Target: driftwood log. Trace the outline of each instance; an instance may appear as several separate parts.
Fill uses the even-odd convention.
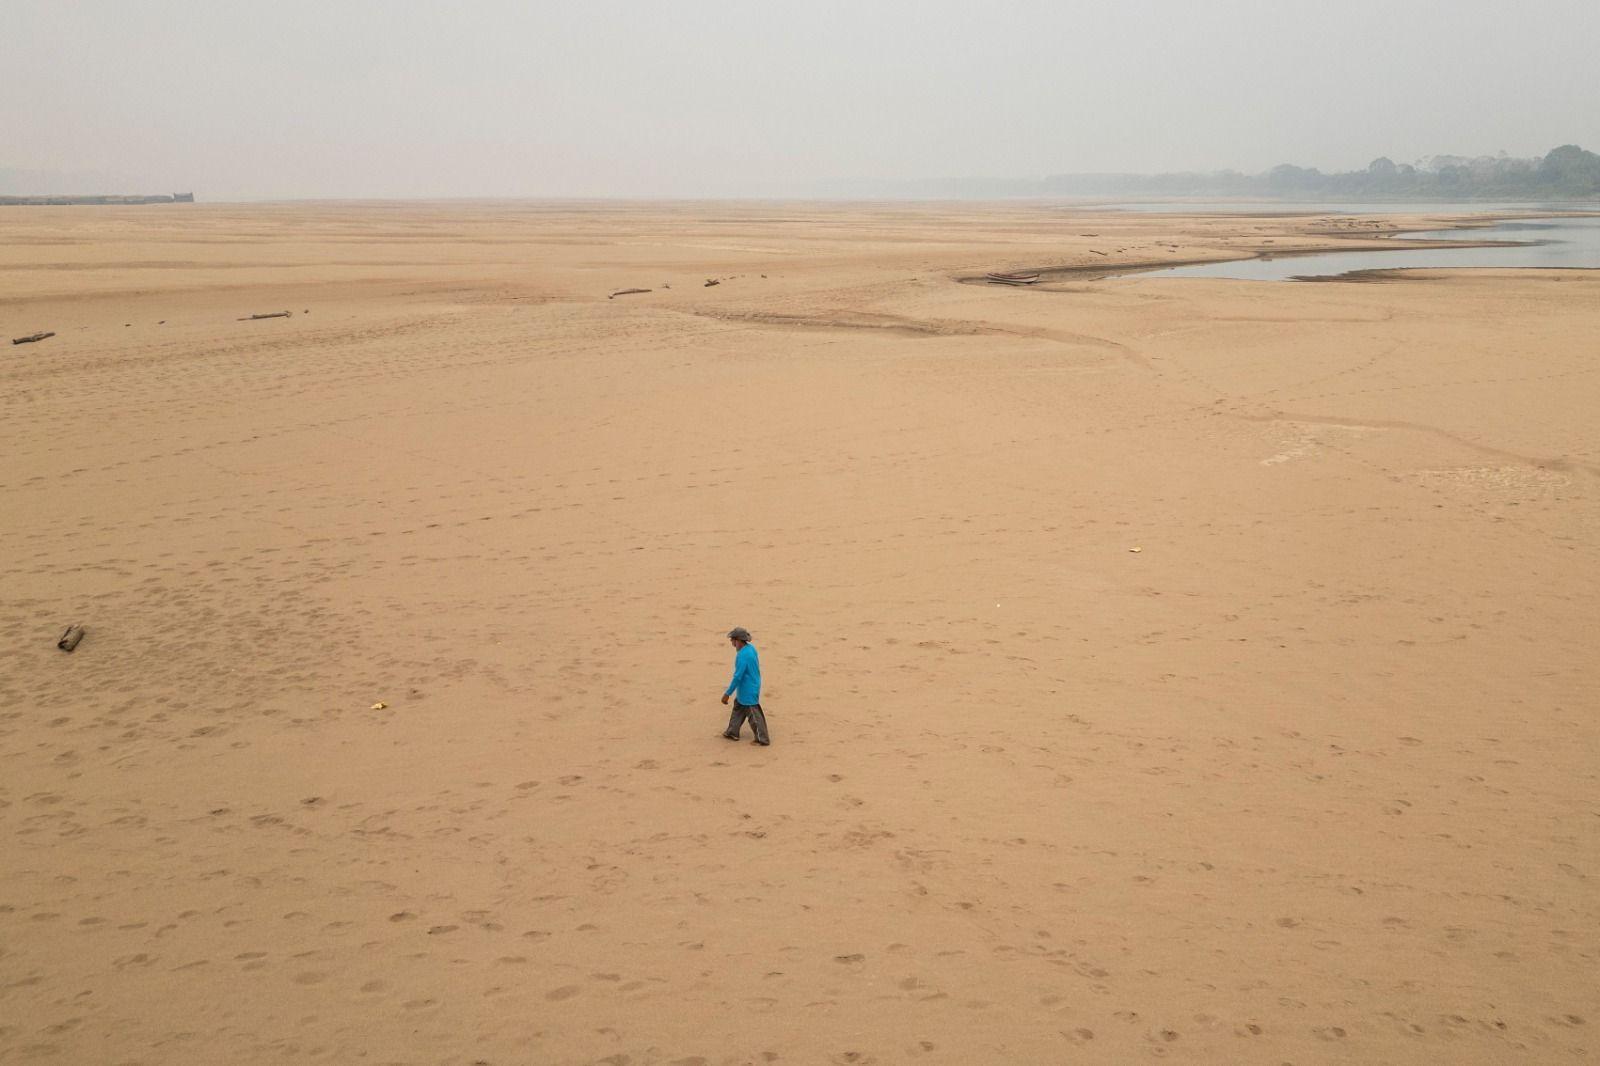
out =
[[[639,288],[628,288],[611,293],[608,299],[624,295],[649,293],[654,290]]]
[[[276,312],[255,314],[245,317],[237,319],[237,321],[250,321],[267,319],[286,318],[292,317],[292,312],[286,310]]]
[[[720,284],[719,279],[707,279],[704,284],[704,287],[712,287]]]
[[[72,624],[66,628],[57,643],[58,648],[66,652],[72,652],[85,635],[85,628],[79,624]]]
[[[53,331],[43,331],[12,339],[13,345],[38,342],[56,335]]]

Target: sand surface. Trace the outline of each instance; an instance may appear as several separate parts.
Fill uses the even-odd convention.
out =
[[[1327,245],[1329,234],[1381,230],[1308,218],[1131,217],[1042,206],[372,204],[6,210],[0,226],[0,1062],[93,1064],[1040,1063],[1554,1063],[1592,1061],[1600,1022],[1600,587],[1600,275],[1583,272],[1434,273],[1376,283],[1264,284],[1065,275],[1032,291],[960,282],[988,270],[1178,261]],[[762,657],[773,747],[719,740],[733,624],[751,628]],[[53,645],[70,621],[89,629],[71,655]]]

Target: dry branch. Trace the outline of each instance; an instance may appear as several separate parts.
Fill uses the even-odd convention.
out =
[[[85,635],[85,629],[80,623],[67,626],[57,643],[58,648],[66,652],[73,651]]]

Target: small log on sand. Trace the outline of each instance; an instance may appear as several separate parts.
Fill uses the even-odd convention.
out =
[[[267,319],[286,318],[292,317],[292,312],[287,310],[275,312],[255,314],[245,317],[237,319],[237,321],[250,321]]]
[[[43,331],[12,339],[13,345],[38,342],[56,335],[53,331]]]
[[[719,279],[707,279],[704,284],[704,287],[712,287],[720,284]]]
[[[649,293],[654,290],[641,288],[628,288],[611,293],[608,299],[624,295]]]
[[[72,652],[85,635],[85,628],[79,624],[72,624],[66,628],[57,643],[58,648],[66,652]]]

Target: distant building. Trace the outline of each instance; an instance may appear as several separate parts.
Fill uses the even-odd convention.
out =
[[[135,205],[181,203],[195,203],[194,193],[190,192],[150,196],[122,195],[56,196],[51,195],[29,196],[0,196],[0,206],[26,206]]]

